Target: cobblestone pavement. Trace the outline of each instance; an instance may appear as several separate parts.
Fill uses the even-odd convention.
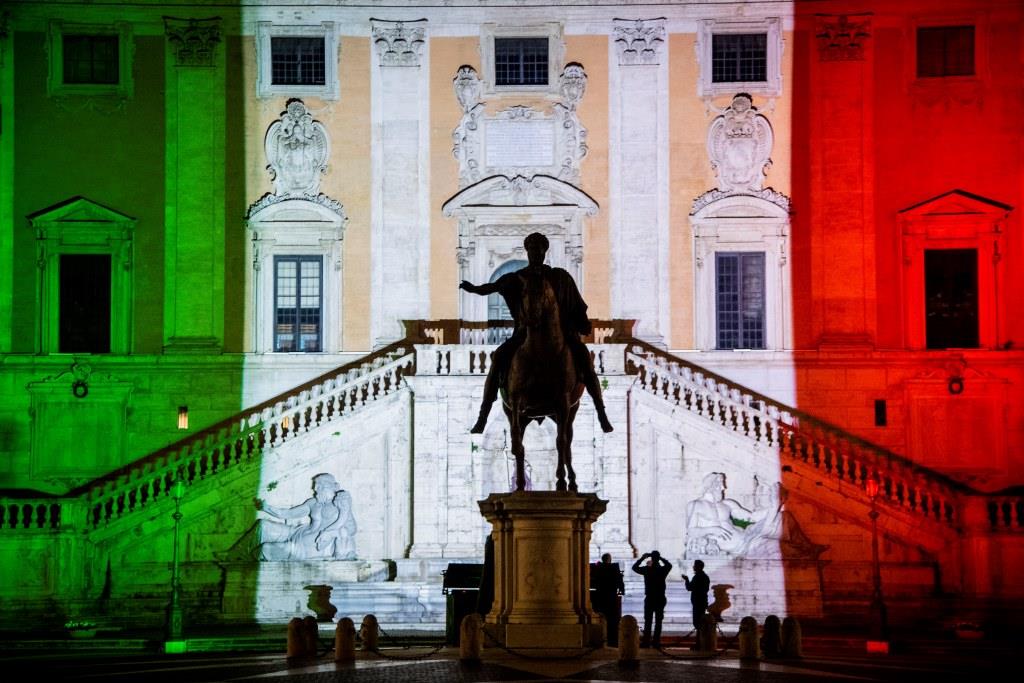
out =
[[[384,649],[381,655],[360,652],[354,665],[336,665],[327,654],[317,659],[289,664],[282,654],[251,654],[223,653],[166,655],[146,654],[126,655],[115,652],[70,652],[50,654],[6,652],[2,671],[3,681],[77,681],[81,683],[144,681],[186,683],[234,682],[299,683],[351,682],[356,683],[417,683],[431,681],[455,681],[474,683],[506,681],[689,681],[763,683],[782,681],[896,681],[909,683],[986,678],[996,681],[1017,678],[1005,672],[1010,655],[1008,648],[960,647],[958,643],[946,643],[891,656],[869,656],[848,648],[834,655],[810,654],[801,660],[741,662],[733,650],[711,658],[695,656],[684,650],[643,651],[641,661],[629,667],[618,664],[615,650],[599,650],[583,658],[546,660],[522,658],[500,650],[486,650],[482,664],[460,663],[457,649],[448,648],[435,653],[429,648]]]

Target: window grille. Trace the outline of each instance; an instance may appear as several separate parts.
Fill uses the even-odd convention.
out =
[[[765,349],[765,258],[763,252],[749,252],[727,253],[717,252],[716,257],[716,313],[717,349]]]
[[[323,37],[271,37],[271,81],[273,85],[294,85],[313,86],[325,84],[325,46]]]
[[[101,84],[106,85],[119,83],[119,35],[71,34],[64,34],[62,38],[63,42],[63,84]]]
[[[712,83],[745,82],[767,82],[767,33],[745,34],[729,34],[716,34],[712,36]]]
[[[548,84],[548,38],[494,38],[495,86],[542,86]]]
[[[975,35],[974,26],[960,26],[920,27],[917,31],[917,77],[924,78],[958,76],[971,76],[975,74],[974,57],[974,43]]]
[[[274,350],[281,352],[318,352],[322,350],[322,256],[279,256],[274,259],[275,318],[274,337]]]

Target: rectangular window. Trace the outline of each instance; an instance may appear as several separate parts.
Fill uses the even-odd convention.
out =
[[[975,26],[958,26],[921,27],[917,29],[917,77],[924,78],[959,76],[972,76],[975,72],[974,46],[975,40]]]
[[[745,82],[767,82],[767,34],[763,33],[741,34],[734,33],[712,35],[712,83]]]
[[[716,321],[718,349],[765,349],[765,256],[763,252],[745,252],[729,253],[717,252],[716,257]]]
[[[495,86],[542,86],[548,84],[548,38],[496,38],[494,38],[494,45]]]
[[[322,350],[322,256],[279,256],[274,259],[275,320],[274,335],[274,350],[284,352],[318,352]]]
[[[324,37],[271,37],[271,85],[292,85],[313,86],[324,85],[326,77],[325,62],[325,44]]]
[[[62,35],[63,56],[63,84],[87,85],[92,84],[115,85],[119,83],[119,35],[66,34]]]
[[[925,283],[926,348],[931,349],[958,348],[975,348],[979,346],[978,289],[978,258],[976,249],[936,249],[924,251]]]
[[[59,330],[58,351],[64,353],[110,353],[111,302],[111,256],[107,254],[62,254],[59,258]]]
[[[874,426],[881,427],[887,426],[887,403],[885,399],[876,399],[874,402]]]

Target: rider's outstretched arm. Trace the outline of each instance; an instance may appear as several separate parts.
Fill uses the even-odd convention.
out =
[[[498,293],[500,290],[500,286],[498,282],[491,282],[478,285],[474,285],[468,281],[464,280],[460,283],[460,288],[468,292],[479,295],[488,295],[494,293]]]

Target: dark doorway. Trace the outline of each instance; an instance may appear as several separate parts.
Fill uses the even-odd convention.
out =
[[[64,254],[60,256],[59,276],[60,280],[59,329],[59,352],[70,353],[110,353],[111,295],[111,256],[107,254]]]
[[[979,343],[978,320],[978,262],[976,249],[941,249],[937,250],[925,250],[925,287],[926,343],[928,349],[961,348],[976,348]]]

